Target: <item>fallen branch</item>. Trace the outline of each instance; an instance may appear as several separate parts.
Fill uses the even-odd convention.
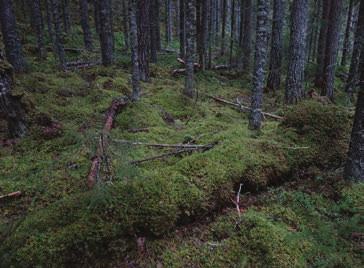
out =
[[[137,165],[146,162],[155,160],[162,159],[173,156],[177,156],[185,153],[189,153],[201,150],[202,152],[209,150],[215,146],[215,144],[209,144],[202,148],[185,148],[175,151],[174,151],[159,155],[150,157],[144,159],[131,161],[130,164]]]
[[[147,127],[145,128],[135,128],[127,129],[127,132],[133,133],[144,132],[149,132],[149,128]]]
[[[19,197],[22,193],[21,191],[15,191],[17,192],[8,193],[10,194],[2,195],[0,196],[0,200],[6,199],[9,198]]]
[[[213,96],[207,95],[208,97],[213,99],[218,102],[232,106],[241,111],[246,112],[250,112],[251,110],[251,108],[243,105],[241,104],[236,103],[223,99],[222,98]],[[265,112],[262,112],[262,115],[268,117],[278,120],[283,120],[284,118],[280,116],[273,114]]]
[[[92,62],[78,61],[73,61],[75,62],[70,62],[66,63],[66,69],[70,70],[75,69],[89,68],[95,66],[99,65],[102,63],[99,61]]]
[[[186,144],[166,144],[148,143],[135,141],[123,140],[114,139],[113,141],[115,142],[122,143],[130,144],[136,146],[140,145],[141,146],[151,147],[164,148],[175,148],[194,149],[209,149],[211,148],[211,144],[207,145]]]
[[[91,158],[92,162],[87,181],[88,186],[90,189],[93,188],[96,183],[98,176],[102,160],[104,153],[107,148],[109,143],[108,138],[110,132],[113,126],[114,120],[116,116],[129,102],[127,98],[121,98],[113,101],[112,102],[106,114],[106,117],[102,133],[99,138],[99,143],[95,155]]]
[[[241,216],[240,203],[240,196],[243,184],[241,183],[239,187],[239,188],[236,198],[236,207],[238,214],[239,218]]]

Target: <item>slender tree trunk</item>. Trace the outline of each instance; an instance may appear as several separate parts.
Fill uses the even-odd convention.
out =
[[[46,14],[47,26],[48,36],[50,40],[53,40],[54,37],[53,36],[52,19],[52,15],[51,10],[49,6],[49,1],[47,0],[45,2]]]
[[[14,13],[12,1],[10,0],[0,0],[0,21],[3,40],[5,46],[5,50],[7,59],[13,67],[16,72],[20,72],[25,71],[26,65],[25,60],[23,56],[22,47],[17,31],[16,21]]]
[[[364,53],[362,53],[360,57],[360,80],[358,97],[354,119],[353,130],[352,128],[351,139],[349,149],[348,157],[345,168],[344,174],[345,178],[353,180],[364,181]],[[363,17],[363,14],[359,15]]]
[[[355,38],[353,47],[353,51],[351,61],[349,74],[348,79],[346,85],[346,92],[352,95],[358,83],[359,77],[358,71],[359,69],[359,65],[361,54],[363,49],[364,37],[364,4],[362,1],[360,4],[359,14],[355,33]]]
[[[127,51],[129,48],[129,28],[128,17],[128,15],[129,17],[127,8],[128,4],[127,5],[128,0],[122,0],[122,17],[123,31],[124,43],[124,47]]]
[[[307,34],[308,12],[308,0],[294,0],[292,5],[291,26],[291,36],[289,52],[289,59],[287,77],[286,84],[285,99],[286,103],[291,104],[297,103],[303,96],[304,92],[304,82],[305,58],[306,44]]]
[[[209,2],[209,22],[209,26],[208,35],[209,33],[208,42],[208,68],[211,69],[212,67],[212,54],[213,36],[213,28],[214,24],[213,17],[213,13],[214,5],[213,7],[214,0],[208,0]]]
[[[318,35],[319,37],[319,20],[321,12],[322,7],[321,3],[322,4],[321,0],[316,0],[316,8],[315,17],[316,15],[315,23],[313,26],[313,33],[311,51],[309,57],[309,61],[316,61],[317,57]]]
[[[184,91],[183,92],[185,96],[192,98],[195,94],[194,76],[194,72],[195,38],[195,27],[196,23],[195,18],[196,11],[195,9],[196,5],[195,4],[195,0],[185,0],[186,8],[186,21],[185,25],[186,29],[186,53],[185,57],[186,65],[186,75]]]
[[[332,0],[328,32],[327,37],[325,53],[325,70],[324,77],[325,81],[324,85],[325,85],[324,89],[320,94],[325,95],[332,100],[334,99],[334,86],[335,72],[336,68],[339,45],[340,23],[341,19],[342,7],[342,0]]]
[[[42,20],[41,4],[40,0],[28,0],[31,11],[32,24],[36,33],[37,41],[38,58],[41,60],[45,58],[46,56],[46,51],[44,46],[44,42],[43,25]]]
[[[63,0],[62,3],[62,7],[63,11],[62,13],[63,21],[64,30],[67,34],[68,33],[71,27],[70,15],[69,6],[69,0]]]
[[[93,0],[94,12],[94,20],[96,31],[99,35],[100,33],[100,11],[98,5],[98,1],[100,0]]]
[[[222,21],[221,38],[221,49],[220,53],[222,57],[225,53],[225,40],[226,26],[227,8],[227,0],[223,0],[222,9],[222,15],[221,13]]]
[[[81,0],[79,1],[80,7],[81,23],[82,31],[83,29],[84,44],[86,49],[88,50],[92,50],[93,46],[92,41],[92,35],[89,24],[89,15],[88,10],[89,12],[88,4],[88,0]]]
[[[315,81],[315,86],[319,88],[323,88],[324,84],[325,61],[327,35],[329,23],[331,6],[331,1],[333,0],[322,0],[322,7],[321,24],[319,38],[318,42],[317,61],[317,67]]]
[[[186,38],[185,27],[185,0],[179,0],[180,2],[180,26],[179,24],[180,30],[180,36],[179,34],[180,42],[180,57],[183,58],[185,57],[185,53],[186,47],[185,42]]]
[[[248,73],[250,69],[251,62],[252,32],[252,0],[245,0],[243,8],[244,12],[243,17],[244,22],[243,25],[243,29],[242,50],[242,62],[243,68],[245,73]]]
[[[4,61],[4,60],[0,55],[0,118],[6,119],[8,126],[8,133],[11,138],[17,138],[25,136],[27,130],[26,126],[23,106],[20,100],[21,97],[13,96],[12,97],[11,90],[13,84],[12,77],[12,67]]]
[[[60,10],[59,0],[49,0],[49,1],[48,5],[51,10],[52,14],[52,21],[54,29],[52,41],[53,45],[53,49],[55,53],[55,55],[58,59],[59,63],[61,69],[65,70],[65,54],[63,42],[62,37],[61,22],[61,18],[59,10]]]
[[[114,55],[114,41],[112,25],[112,10],[111,0],[98,0],[97,10],[99,10],[100,30],[99,37],[100,35],[100,42],[102,58],[102,62],[105,67],[113,63]]]
[[[267,89],[274,92],[279,89],[281,81],[281,74],[283,51],[283,32],[285,9],[284,0],[274,0],[273,14],[272,35],[270,57],[269,74],[268,76]]]
[[[257,0],[257,13],[256,32],[255,55],[255,60],[253,76],[253,89],[251,101],[251,112],[249,120],[249,129],[257,130],[261,128],[262,115],[263,91],[264,86],[265,82],[265,73],[268,51],[268,45],[267,41],[268,35],[268,14],[269,2],[265,0]]]
[[[166,37],[167,47],[169,47],[172,41],[172,5],[172,0],[166,0]]]
[[[158,40],[158,36],[159,32],[158,33],[159,19],[159,4],[158,0],[153,0],[151,1],[150,10],[151,17],[150,38],[150,48],[151,55],[150,53],[151,62],[155,63],[156,61],[157,63]]]
[[[131,51],[132,73],[132,86],[133,90],[132,95],[133,100],[135,100],[139,99],[140,93],[140,73],[139,69],[138,48],[138,37],[137,14],[137,0],[131,0],[129,6],[130,28],[130,41]]]
[[[138,55],[139,61],[140,77],[142,81],[149,81],[150,77],[149,68],[149,62],[150,40],[150,25],[149,10],[149,6],[150,0],[138,0],[138,12],[137,16],[138,22]]]
[[[350,40],[352,23],[353,13],[353,0],[350,0],[348,10],[347,20],[346,25],[344,41],[342,54],[341,65],[346,67],[348,54],[350,47]]]
[[[231,30],[230,35],[231,33],[230,40],[230,46],[229,57],[229,61],[230,69],[232,65],[233,55],[234,42],[235,36],[235,23],[236,25],[235,18],[235,0],[232,0],[231,20]]]
[[[313,10],[311,13],[309,25],[310,32],[309,35],[308,47],[306,55],[307,55],[307,61],[310,62],[312,53],[312,49],[313,50],[315,46],[314,44],[315,40],[316,28],[317,21],[320,14],[320,5],[319,7],[320,0],[315,0],[314,3]]]
[[[209,33],[209,0],[203,0],[202,3],[202,15],[201,24],[200,35],[199,39],[200,39],[199,60],[202,69],[204,70],[206,69],[208,54]]]

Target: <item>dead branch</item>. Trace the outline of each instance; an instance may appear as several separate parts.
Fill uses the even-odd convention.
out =
[[[155,156],[149,157],[144,159],[131,161],[130,164],[137,165],[146,162],[160,159],[164,159],[168,157],[181,155],[181,154],[194,152],[197,151],[204,151],[202,152],[209,150],[215,146],[215,144],[206,145],[206,146],[202,148],[184,148],[179,150],[166,153]]]
[[[236,207],[239,217],[241,216],[240,205],[240,196],[243,184],[241,183],[239,187],[239,188],[236,198]]]
[[[0,200],[6,199],[9,198],[19,197],[22,193],[21,191],[15,191],[17,192],[8,193],[10,194],[2,195],[0,196]]]
[[[208,97],[213,99],[218,102],[232,106],[241,111],[246,112],[250,112],[251,110],[251,108],[243,105],[241,104],[236,103],[223,99],[222,98],[213,96],[207,95]],[[265,112],[262,112],[262,115],[268,117],[272,118],[276,120],[283,120],[284,118],[280,116],[273,114]]]
[[[211,148],[211,144],[206,145],[186,144],[168,144],[148,143],[135,141],[123,140],[114,139],[113,141],[119,143],[123,143],[132,145],[136,146],[140,145],[141,146],[151,147],[164,148],[175,148],[194,149],[209,149]]]
[[[104,155],[104,152],[108,146],[109,143],[108,138],[110,132],[113,126],[114,120],[116,116],[129,102],[127,98],[122,98],[113,100],[106,114],[106,117],[103,129],[99,139],[99,143],[97,147],[96,154],[91,158],[92,162],[87,181],[88,181],[88,186],[91,190],[96,183],[98,176],[100,168],[101,163]]]
[[[149,132],[150,128],[146,127],[147,128],[133,128],[127,129],[127,132],[133,133],[144,132]]]
[[[99,61],[92,62],[78,61],[73,61],[75,62],[70,62],[66,63],[66,69],[69,70],[77,69],[88,68],[99,65],[102,63]]]

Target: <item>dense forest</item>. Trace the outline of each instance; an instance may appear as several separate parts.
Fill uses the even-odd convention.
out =
[[[5,0],[0,2],[0,267],[313,267],[364,267],[364,0]]]

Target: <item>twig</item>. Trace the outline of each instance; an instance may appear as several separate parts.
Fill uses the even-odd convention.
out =
[[[239,104],[223,99],[222,98],[213,96],[207,95],[207,97],[211,98],[218,102],[222,103],[227,104],[236,108],[240,110],[240,111],[247,112],[251,111],[251,108],[243,105]],[[269,117],[278,120],[283,120],[284,118],[280,116],[265,112],[262,112],[263,116]]]
[[[166,144],[150,143],[135,141],[123,140],[115,139],[112,141],[119,143],[123,143],[130,144],[136,146],[140,145],[141,146],[153,147],[162,148],[175,148],[194,149],[209,149],[211,148],[211,144],[206,145],[188,144]]]
[[[17,192],[8,193],[10,194],[2,195],[0,196],[0,200],[10,198],[17,197],[21,195],[23,193],[20,191],[15,191]]]
[[[205,151],[210,149],[214,147],[215,145],[216,144],[212,144],[203,148],[186,148],[175,151],[174,151],[159,155],[150,157],[144,159],[131,161],[130,164],[137,165],[145,162],[150,161],[167,158],[167,157],[180,155],[184,153],[188,153],[200,150]]]
[[[236,207],[239,217],[241,216],[240,207],[240,195],[242,188],[243,184],[241,183],[239,187],[239,188],[236,198]]]

